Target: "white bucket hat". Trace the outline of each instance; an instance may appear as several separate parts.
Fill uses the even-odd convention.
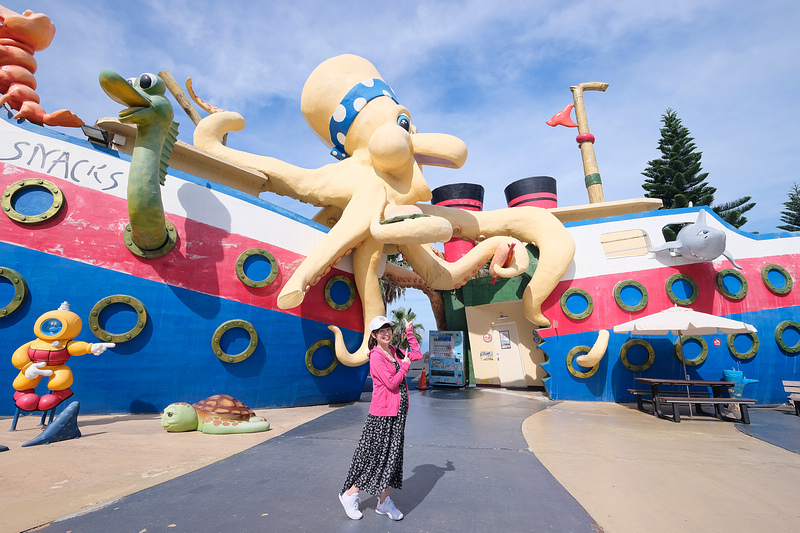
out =
[[[389,320],[384,316],[377,316],[369,323],[368,327],[370,332],[373,332],[378,330],[385,326],[385,325],[394,326],[394,323]]]

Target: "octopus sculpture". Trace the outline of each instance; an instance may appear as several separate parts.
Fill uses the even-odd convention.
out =
[[[575,253],[573,239],[557,218],[548,211],[531,206],[480,212],[430,205],[431,192],[421,170],[425,164],[459,169],[468,157],[465,142],[451,135],[418,132],[407,109],[398,103],[396,96],[369,61],[355,55],[342,55],[326,60],[311,73],[301,93],[301,112],[309,125],[339,161],[316,169],[301,168],[275,158],[238,151],[225,145],[221,139],[230,131],[241,131],[246,124],[241,115],[204,106],[211,114],[199,122],[194,133],[194,146],[224,159],[252,168],[266,175],[268,190],[323,208],[314,219],[332,229],[302,262],[279,293],[278,306],[285,309],[300,305],[307,291],[344,257],[352,253],[356,288],[363,302],[365,331],[370,318],[386,313],[379,286],[379,275],[383,254],[399,252],[431,289],[450,290],[465,284],[486,262],[493,259],[492,275],[508,278],[521,274],[529,268],[528,253],[509,253],[509,249],[524,250],[523,243],[534,243],[540,251],[538,266],[524,291],[523,304],[527,320],[540,327],[551,326],[540,307],[567,270]],[[367,335],[356,352],[350,353],[337,326],[328,326],[334,332],[336,357],[345,365],[356,366],[368,361]],[[431,244],[446,242],[455,236],[477,242],[474,248],[456,262],[446,262]]]

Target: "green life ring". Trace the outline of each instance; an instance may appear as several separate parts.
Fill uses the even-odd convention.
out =
[[[738,359],[743,360],[750,359],[755,356],[759,348],[759,341],[757,333],[748,332],[746,333],[728,334],[727,345],[732,355]],[[738,351],[735,347],[734,340],[739,335],[748,335],[752,341],[752,345],[750,349],[743,353]]]
[[[670,275],[665,284],[665,289],[670,300],[674,303],[680,305],[689,305],[695,302],[698,297],[699,292],[697,283],[688,275],[681,273]],[[674,283],[680,280],[683,280],[689,283],[692,289],[692,295],[686,299],[682,299],[675,295],[673,288]]]
[[[121,343],[133,339],[142,332],[147,321],[147,313],[144,305],[137,299],[131,296],[125,295],[114,295],[105,298],[97,302],[90,312],[88,321],[90,328],[97,338],[105,342]],[[119,334],[112,334],[100,327],[99,322],[100,315],[103,310],[114,303],[123,303],[131,306],[137,312],[137,322],[135,326],[127,332]]]
[[[789,347],[783,340],[783,334],[786,329],[790,327],[794,329],[800,333],[800,323],[793,321],[787,320],[780,323],[775,330],[775,340],[779,347],[785,352],[793,354],[800,352],[800,340],[796,345]]]
[[[702,336],[694,335],[690,336],[683,336],[679,337],[678,341],[675,345],[675,356],[681,361],[690,366],[697,366],[701,364],[706,360],[708,353],[708,344]],[[683,353],[683,343],[687,340],[697,340],[701,345],[701,353],[695,359],[685,359]]]
[[[253,354],[258,343],[258,336],[254,327],[248,322],[244,320],[230,320],[219,326],[212,336],[212,349],[214,353],[221,361],[231,363],[237,363],[243,361]],[[249,333],[250,338],[250,342],[247,348],[239,354],[232,355],[227,353],[222,350],[220,343],[223,334],[229,330],[237,327],[243,329]]]
[[[655,353],[653,348],[650,343],[641,339],[630,339],[621,346],[620,359],[625,368],[633,372],[642,372],[650,368],[654,362],[655,358]],[[632,365],[627,358],[627,352],[633,345],[639,345],[644,346],[648,354],[647,360],[642,365]]]
[[[593,312],[593,302],[592,298],[587,291],[579,288],[570,288],[563,293],[560,300],[560,306],[565,315],[570,318],[576,320],[581,320],[586,318]],[[587,303],[586,309],[582,312],[577,314],[570,311],[567,306],[567,299],[574,294],[578,294],[584,297]]]
[[[597,371],[599,367],[599,362],[586,372],[577,371],[573,366],[573,361],[576,355],[583,352],[587,353],[592,349],[588,346],[575,346],[569,353],[566,360],[566,363],[569,373],[578,378],[588,378],[594,375]]]
[[[716,277],[716,285],[721,294],[732,300],[740,300],[744,298],[748,291],[748,284],[746,279],[738,270],[732,269],[724,269],[719,271]],[[729,275],[737,278],[741,285],[741,289],[736,293],[731,293],[724,284],[724,278]]]
[[[335,369],[339,362],[335,355],[335,349],[334,342],[328,339],[324,339],[316,342],[309,347],[306,353],[305,360],[307,368],[311,374],[318,377],[322,377],[328,375]],[[313,355],[321,346],[329,346],[334,352],[334,357],[332,362],[328,367],[321,369],[316,368],[313,364]]]
[[[648,293],[644,285],[634,280],[625,280],[617,283],[614,289],[614,299],[618,306],[624,311],[633,312],[642,310],[648,304]],[[641,301],[637,304],[632,306],[628,305],[622,301],[621,292],[627,287],[634,287],[641,293],[642,297]]]
[[[768,264],[761,268],[761,278],[765,286],[773,293],[777,295],[783,295],[789,293],[792,289],[793,285],[793,281],[791,276],[787,270],[779,265],[775,264]],[[776,287],[769,279],[769,274],[771,271],[775,271],[779,273],[784,277],[785,283],[784,287],[780,288]]]
[[[235,268],[237,276],[243,284],[252,288],[259,288],[267,286],[275,280],[279,271],[279,267],[276,259],[271,253],[263,249],[257,248],[251,248],[241,253],[237,259]],[[256,281],[248,277],[244,271],[245,260],[254,255],[260,256],[266,259],[270,264],[270,273],[264,280]]]
[[[343,275],[334,275],[327,282],[324,289],[324,297],[327,304],[332,308],[336,310],[346,310],[354,303],[356,294],[356,288],[351,279]],[[350,295],[348,301],[338,305],[331,297],[331,289],[336,282],[343,282],[350,288]]]
[[[14,294],[10,302],[0,309],[0,317],[8,316],[18,309],[20,305],[24,302],[28,292],[26,281],[18,272],[6,267],[0,267],[0,277],[4,278],[10,281],[14,288]]]
[[[37,224],[48,220],[56,216],[64,204],[64,196],[60,188],[50,181],[43,179],[23,179],[8,186],[0,199],[0,206],[7,216],[14,221],[26,224]],[[12,205],[13,199],[17,193],[26,189],[35,189],[33,188],[45,189],[52,195],[53,201],[50,207],[43,213],[31,216],[21,214],[14,209]]]

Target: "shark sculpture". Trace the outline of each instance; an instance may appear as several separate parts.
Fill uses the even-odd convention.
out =
[[[669,250],[689,259],[705,262],[710,262],[722,255],[729,260],[732,265],[741,270],[741,266],[736,263],[732,255],[726,249],[726,234],[722,231],[708,226],[706,222],[706,211],[701,209],[695,222],[687,225],[680,230],[675,241],[668,242],[650,251],[655,252]]]

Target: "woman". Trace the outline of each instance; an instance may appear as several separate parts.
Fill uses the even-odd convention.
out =
[[[363,517],[359,509],[359,491],[364,490],[373,494],[381,494],[375,512],[388,515],[392,520],[402,520],[403,514],[396,508],[389,495],[389,487],[400,489],[402,485],[404,433],[408,406],[408,392],[405,380],[411,362],[422,358],[418,343],[413,333],[413,324],[405,320],[405,331],[409,344],[409,351],[405,354],[391,343],[394,324],[382,315],[373,319],[368,326],[370,331],[369,348],[370,373],[373,380],[373,390],[369,413],[353,458],[350,469],[339,498],[349,518],[356,520]]]

